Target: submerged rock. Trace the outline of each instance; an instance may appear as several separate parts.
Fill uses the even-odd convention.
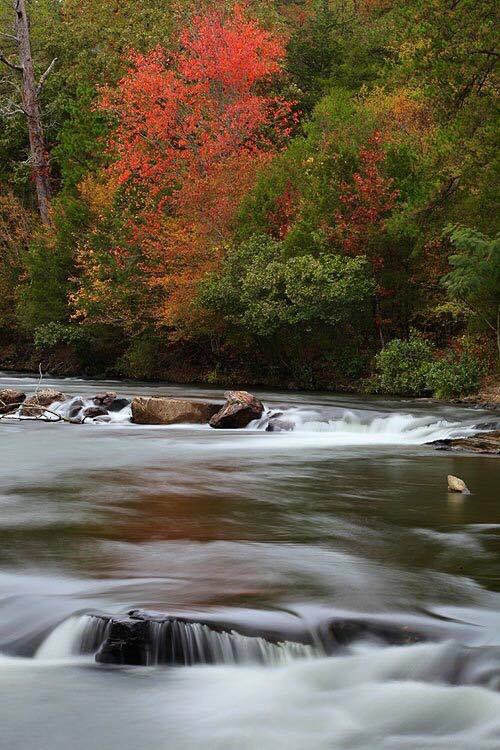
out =
[[[467,486],[463,480],[459,478],[452,475],[447,475],[448,492],[457,493],[470,494],[469,490]]]
[[[227,402],[210,420],[210,427],[217,429],[238,429],[246,427],[250,422],[261,417],[264,411],[264,407],[261,401],[251,394],[245,391],[229,391],[224,394]]]
[[[467,437],[451,438],[434,441],[428,444],[435,446],[439,450],[465,450],[483,454],[500,455],[500,430],[483,433]]]
[[[26,393],[12,389],[2,389],[0,392],[0,414],[4,414],[11,413],[17,410],[21,404],[26,400]]]
[[[63,402],[67,400],[66,395],[61,392],[50,388],[38,390],[38,392],[26,398],[21,408],[21,412],[23,416],[41,416],[47,407],[48,408],[53,402]]]
[[[132,401],[132,421],[137,424],[148,425],[166,425],[187,423],[192,424],[205,424],[220,410],[220,405],[206,402],[155,396],[156,397],[135,397]]]

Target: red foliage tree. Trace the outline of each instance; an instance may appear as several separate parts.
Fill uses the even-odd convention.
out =
[[[130,217],[130,236],[135,244],[140,246],[142,267],[154,285],[163,284],[168,291],[168,302],[161,314],[168,323],[177,316],[179,306],[191,298],[194,283],[219,257],[213,246],[221,245],[228,236],[235,210],[262,167],[285,142],[293,122],[292,103],[264,91],[279,72],[285,52],[282,40],[245,15],[243,6],[236,4],[229,13],[221,9],[213,9],[193,19],[189,28],[182,32],[178,51],[169,56],[159,47],[146,54],[130,53],[128,70],[116,88],[102,91],[101,107],[116,118],[116,127],[108,145],[114,161],[109,168],[109,177],[127,197],[127,204],[135,206]]]
[[[399,192],[393,189],[393,180],[385,177],[379,168],[385,157],[382,146],[383,140],[380,132],[376,131],[369,140],[367,145],[360,150],[360,168],[354,173],[352,183],[342,183],[340,199],[342,207],[335,212],[336,233],[340,239],[344,251],[349,255],[368,254],[368,244],[370,237],[382,230],[385,219],[394,206]],[[375,268],[383,266],[383,258],[373,255],[371,259]]]

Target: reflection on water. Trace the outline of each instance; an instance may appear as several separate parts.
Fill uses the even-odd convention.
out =
[[[277,434],[253,429],[236,433],[194,428],[140,428],[130,424],[82,425],[0,422],[0,654],[0,719],[7,747],[21,750],[33,744],[42,750],[121,748],[125,742],[177,750],[250,748],[445,748],[498,747],[500,698],[491,689],[471,684],[452,688],[445,684],[443,661],[461,647],[500,647],[498,462],[493,458],[441,453],[423,444],[447,430],[467,431],[490,414],[452,407],[310,394],[265,394],[261,396],[270,409],[291,406],[297,430]],[[439,642],[404,647],[356,646],[345,655],[271,667],[253,666],[106,669],[77,654],[59,659],[61,640],[50,632],[72,615],[89,611],[122,612],[138,607],[171,612],[230,612],[242,618],[292,617],[312,625],[339,613],[389,617],[405,623],[414,618],[429,631],[442,618]],[[221,398],[217,390],[111,384],[122,394],[153,392]],[[88,395],[111,385],[70,380],[57,383],[67,393]],[[464,498],[446,493],[446,474],[463,477],[473,494]],[[36,380],[1,378],[0,387],[19,386],[34,389]],[[59,631],[71,637],[71,622]]]

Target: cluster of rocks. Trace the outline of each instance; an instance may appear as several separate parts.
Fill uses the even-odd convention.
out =
[[[21,416],[35,418],[41,417],[52,406],[67,403],[67,409],[62,412],[58,409],[58,416],[75,423],[80,423],[88,419],[108,420],[111,412],[118,412],[131,404],[132,422],[143,425],[203,424],[208,424],[215,429],[242,429],[253,421],[262,418],[265,408],[261,401],[246,391],[229,391],[224,394],[226,400],[225,404],[193,399],[181,399],[165,396],[138,396],[131,400],[119,397],[113,392],[104,392],[88,398],[70,397],[55,389],[48,388],[38,390],[35,394],[28,396],[23,392],[11,389],[0,390],[0,415],[17,413]]]
[[[17,413],[23,417],[39,418],[48,412],[52,412],[51,408],[67,403],[69,407],[63,418],[75,423],[83,423],[87,418],[109,417],[110,412],[120,411],[131,403],[129,399],[119,398],[115,392],[101,393],[89,398],[72,398],[60,391],[50,388],[37,390],[34,394],[27,396],[24,392],[11,389],[4,389],[0,391],[0,415]],[[62,418],[61,413],[56,414]]]

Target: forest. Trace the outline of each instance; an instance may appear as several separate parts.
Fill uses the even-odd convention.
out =
[[[104,377],[365,392],[408,396],[463,397],[498,377],[500,350],[500,243],[498,231],[497,4],[488,0],[183,0],[0,0],[0,368]]]

